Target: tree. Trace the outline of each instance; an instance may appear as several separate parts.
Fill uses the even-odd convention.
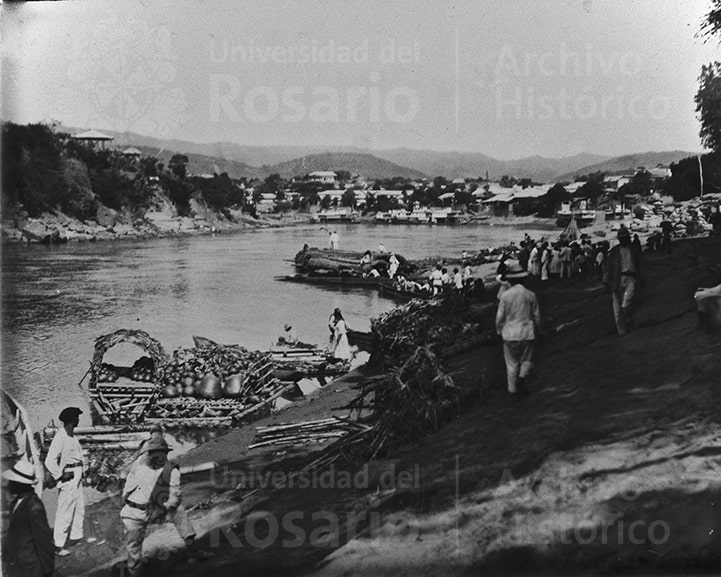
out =
[[[594,201],[604,193],[603,183],[605,174],[599,171],[588,175],[587,176],[586,183],[578,189],[577,193],[578,197],[584,197]]]
[[[708,38],[714,35],[721,33],[721,0],[713,0],[712,7],[705,17],[700,30],[702,36]]]
[[[512,188],[517,182],[517,181],[514,177],[510,177],[507,175],[503,175],[500,180],[499,183],[501,187],[506,188]]]
[[[342,184],[347,182],[351,180],[351,174],[349,171],[345,170],[338,170],[337,172],[336,170],[336,175],[338,182]]]
[[[545,195],[539,198],[537,209],[539,217],[550,217],[554,216],[557,206],[563,202],[571,200],[571,195],[566,190],[564,186],[557,182],[554,186],[549,189]]]
[[[695,97],[696,109],[701,126],[700,135],[702,144],[717,154],[721,156],[721,63],[716,61],[703,66],[699,78],[699,88]],[[709,41],[713,36],[721,34],[721,0],[712,0],[712,7],[706,15],[700,30],[700,35]]]
[[[187,171],[187,164],[189,160],[187,156],[183,154],[174,154],[169,161],[169,167],[171,171],[178,179],[182,180],[186,177]]]
[[[703,66],[699,78],[699,88],[695,97],[696,109],[701,126],[700,135],[703,145],[716,153],[721,153],[721,62],[713,62]]]
[[[351,189],[347,189],[343,194],[341,200],[341,205],[344,206],[354,208],[356,207],[356,197],[355,192]]]
[[[261,192],[266,193],[276,193],[283,184],[283,180],[281,176],[277,173],[273,173],[266,177],[261,187]]]

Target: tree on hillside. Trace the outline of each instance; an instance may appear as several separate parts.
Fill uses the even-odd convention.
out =
[[[189,162],[189,158],[183,154],[174,154],[169,161],[169,168],[174,175],[179,179],[182,180],[186,177],[187,171],[187,163]]]

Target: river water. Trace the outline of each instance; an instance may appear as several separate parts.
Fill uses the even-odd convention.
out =
[[[192,335],[201,335],[225,344],[240,344],[250,349],[267,349],[289,321],[303,342],[327,343],[327,316],[336,306],[341,308],[351,329],[368,330],[370,318],[391,309],[395,304],[378,296],[377,291],[351,290],[328,290],[317,287],[275,281],[273,276],[294,273],[290,260],[303,245],[327,247],[328,233],[317,225],[201,236],[44,246],[5,245],[2,254],[2,385],[26,407],[36,430],[50,422],[66,404],[84,408],[80,425],[91,425],[84,394],[78,384],[90,365],[95,338],[122,328],[144,330],[161,342],[167,352],[193,346]],[[535,237],[554,235],[558,232],[522,227],[478,225],[458,226],[338,225],[341,250],[375,250],[379,242],[409,259],[438,256],[458,257],[464,248],[472,255],[477,250],[521,240],[525,231]],[[140,349],[132,345],[119,345],[108,352],[105,360],[124,364],[138,358]]]

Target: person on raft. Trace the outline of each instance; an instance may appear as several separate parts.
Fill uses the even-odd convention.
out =
[[[344,318],[339,308],[336,308],[332,315],[333,322],[332,324],[333,328],[332,345],[331,349],[334,357],[346,360],[351,359],[352,353],[347,334],[348,328]]]
[[[282,335],[278,337],[278,344],[281,345],[293,346],[297,345],[299,341],[297,336],[295,332],[290,324],[284,324],[284,331]]]

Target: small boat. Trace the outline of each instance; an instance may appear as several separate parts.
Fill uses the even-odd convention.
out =
[[[326,210],[323,210],[317,213],[318,220],[322,223],[336,222],[353,223],[358,222],[358,214],[349,209],[330,209]]]
[[[330,287],[357,288],[376,288],[380,286],[392,284],[392,280],[387,277],[375,277],[322,275],[294,274],[296,275],[279,275],[274,277],[274,280],[282,282],[291,282],[296,283],[318,285]]]
[[[414,299],[429,300],[435,297],[431,292],[412,290],[403,290],[391,285],[385,285],[380,287],[380,295],[387,298],[400,302],[408,302]]]

